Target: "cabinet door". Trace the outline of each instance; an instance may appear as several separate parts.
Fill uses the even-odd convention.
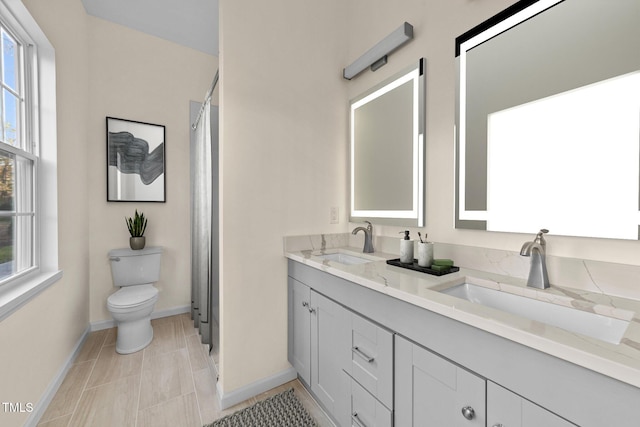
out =
[[[347,412],[349,389],[348,377],[343,371],[350,361],[349,333],[350,329],[350,313],[342,306],[311,290],[311,310],[312,314],[311,339],[311,389],[330,414],[335,417],[340,425],[347,425],[348,421],[342,419]]]
[[[492,382],[488,382],[487,389],[487,415],[489,427],[574,427],[575,425],[559,417],[543,408],[500,386]]]
[[[484,427],[486,419],[485,412],[485,380],[469,372],[425,349],[401,337],[396,334],[395,385],[395,426],[436,427]]]
[[[310,350],[311,342],[310,288],[302,283],[290,277],[288,279],[289,308],[288,355],[289,361],[297,371],[299,375],[307,384],[311,384],[311,354]]]

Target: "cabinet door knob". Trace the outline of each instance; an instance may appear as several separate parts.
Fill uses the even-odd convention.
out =
[[[461,411],[463,416],[468,420],[472,420],[475,416],[475,412],[473,408],[469,406],[464,406]]]
[[[316,310],[315,308],[309,308],[309,312],[312,314],[315,314]]]
[[[303,301],[302,304],[303,307],[308,307],[309,305],[309,303],[305,301]]]

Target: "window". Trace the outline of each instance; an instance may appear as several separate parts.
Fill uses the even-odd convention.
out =
[[[30,85],[31,80],[26,71],[32,69],[30,63],[31,57],[25,54],[26,42],[12,32],[4,22],[0,21],[0,117],[1,121],[0,138],[0,284],[23,274],[36,266],[34,254],[35,236],[34,227],[36,218],[34,198],[36,194],[34,177],[37,169],[37,155],[36,146],[32,140],[33,133],[29,131],[33,125],[29,120],[32,115],[26,113],[34,108],[32,97],[35,92]]]
[[[57,173],[55,69],[55,53],[52,46],[21,0],[0,0],[0,286],[0,320],[5,318],[62,277],[62,273],[58,267],[57,215]]]

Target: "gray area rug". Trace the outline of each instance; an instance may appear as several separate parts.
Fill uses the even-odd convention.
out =
[[[293,388],[287,390],[234,413],[203,427],[318,427],[315,421],[295,396]]]

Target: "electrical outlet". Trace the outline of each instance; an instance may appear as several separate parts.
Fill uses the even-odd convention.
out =
[[[331,207],[330,210],[330,224],[338,224],[339,222],[339,208],[337,207]]]

